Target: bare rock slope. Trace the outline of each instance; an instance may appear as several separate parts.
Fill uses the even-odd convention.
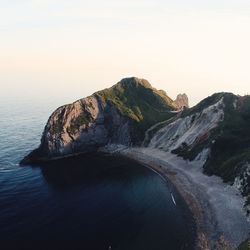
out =
[[[226,182],[234,186],[246,197],[245,208],[246,212],[250,215],[250,122],[250,96],[237,96],[230,93],[218,93],[205,99],[196,106],[190,109],[184,111],[181,115],[177,116],[156,132],[150,142],[148,147],[160,149],[164,151],[171,152],[191,161],[195,160],[202,152],[207,152],[203,167],[203,171],[209,175],[218,175]]]

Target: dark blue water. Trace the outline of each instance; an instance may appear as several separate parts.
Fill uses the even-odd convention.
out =
[[[39,102],[26,102],[21,101],[1,103],[0,110],[0,215],[0,249],[110,249],[136,249],[148,250],[167,249],[171,250],[180,249],[192,249],[193,242],[194,228],[190,215],[179,195],[174,191],[173,187],[154,172],[130,160],[104,155],[96,155],[82,156],[38,166],[19,167],[18,163],[23,156],[38,145],[43,128],[51,111],[57,107],[55,101]],[[175,196],[176,206],[172,201],[171,193]]]

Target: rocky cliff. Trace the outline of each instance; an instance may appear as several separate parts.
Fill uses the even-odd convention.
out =
[[[186,108],[189,108],[189,103],[188,96],[184,93],[185,94],[181,94],[177,95],[177,97],[173,104],[174,104],[174,105],[178,110],[182,110]]]
[[[149,147],[157,148],[166,151],[172,152],[192,161],[199,157],[205,157],[204,172],[209,175],[217,175],[230,184],[235,185],[247,199],[246,204],[246,212],[250,213],[250,120],[250,96],[237,96],[230,93],[219,93],[207,98],[194,107],[183,112],[157,131],[149,143]]]
[[[172,111],[178,110],[177,106],[172,99],[168,97],[164,91],[154,89],[147,80],[134,78],[125,78],[112,87],[98,92],[89,97],[81,99],[71,104],[60,107],[51,115],[44,130],[40,147],[24,158],[22,164],[30,163],[59,158],[75,154],[94,151],[103,146],[113,143],[127,145],[139,145],[143,140],[145,131],[154,124],[167,119],[175,115]]]

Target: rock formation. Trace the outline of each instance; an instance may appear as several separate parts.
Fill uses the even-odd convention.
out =
[[[250,96],[237,96],[230,93],[218,93],[205,99],[193,108],[183,111],[180,116],[176,116],[164,126],[157,130],[149,143],[149,147],[157,148],[162,150],[171,152],[191,161],[197,157],[201,157],[202,152],[210,152],[206,156],[205,163],[203,167],[206,174],[220,176],[224,181],[237,187],[242,194],[247,197],[246,206],[246,210],[250,215]]]
[[[172,111],[177,109],[172,99],[168,97],[164,91],[159,91],[152,87],[147,80],[134,78],[125,78],[112,87],[96,93],[89,97],[81,99],[71,104],[60,107],[50,117],[44,130],[40,147],[23,159],[22,164],[36,162],[58,158],[81,153],[91,152],[110,143],[128,145],[139,145],[142,141],[144,137],[144,132],[155,123],[166,120],[175,115]]]
[[[175,107],[179,110],[182,110],[186,108],[189,108],[189,103],[188,96],[184,93],[185,94],[181,94],[177,95],[176,99],[173,103]]]

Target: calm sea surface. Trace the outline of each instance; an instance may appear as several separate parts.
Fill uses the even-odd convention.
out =
[[[55,101],[42,101],[32,102],[19,100],[0,103],[0,221],[0,249],[89,249],[105,250],[112,249],[172,250],[179,249],[192,249],[194,227],[185,205],[172,186],[152,171],[130,160],[102,155],[92,155],[64,160],[40,166],[34,166],[20,167],[18,163],[30,150],[38,146],[43,128],[51,112],[60,104]],[[172,194],[176,203],[174,205]]]

